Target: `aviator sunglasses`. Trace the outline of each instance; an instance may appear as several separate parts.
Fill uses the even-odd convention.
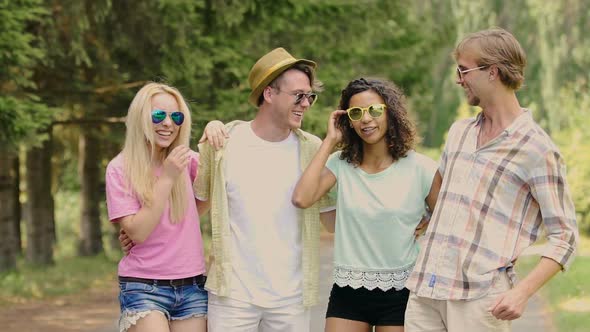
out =
[[[283,92],[290,95],[295,97],[294,105],[295,104],[296,105],[300,104],[303,100],[303,98],[306,98],[311,108],[315,102],[316,101],[318,96],[317,94],[312,92],[308,93],[297,93],[288,92],[275,88],[279,93]]]
[[[386,108],[386,104],[374,104],[364,108],[360,107],[352,107],[346,110],[349,118],[353,121],[358,121],[362,119],[364,115],[364,112],[368,112],[369,115],[373,118],[377,118],[382,115]]]
[[[168,113],[164,111],[159,109],[154,109],[151,114],[153,124],[158,124],[165,120],[168,114]],[[178,126],[180,126],[184,121],[184,115],[181,111],[177,111],[175,112],[169,113],[171,120]]]
[[[317,99],[317,94],[313,93],[297,93],[292,95],[295,96],[295,105],[300,104],[303,99],[303,98],[307,98],[308,102],[310,105],[310,107],[314,104]]]

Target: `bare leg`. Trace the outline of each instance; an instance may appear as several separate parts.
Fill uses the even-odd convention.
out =
[[[158,311],[152,311],[146,316],[138,319],[135,325],[132,325],[128,330],[128,332],[170,332],[168,320],[164,314]]]
[[[333,317],[326,318],[325,332],[371,332],[371,327],[368,323],[364,322]]]
[[[402,326],[376,326],[375,332],[404,332],[404,327]]]
[[[179,320],[175,320],[171,321],[171,332],[206,332],[207,325],[207,321],[205,317],[194,317],[187,319]]]

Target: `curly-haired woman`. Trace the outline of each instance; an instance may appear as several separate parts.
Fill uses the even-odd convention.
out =
[[[402,91],[392,83],[385,80],[361,78],[350,82],[342,92],[338,110],[331,113],[326,137],[317,153],[297,184],[293,196],[293,203],[300,208],[306,208],[317,201],[337,183],[337,199],[334,262],[334,283],[330,296],[326,318],[326,331],[369,331],[374,325],[377,332],[394,331],[403,331],[404,317],[409,291],[403,287],[417,257],[419,250],[415,233],[427,206],[432,210],[436,201],[437,190],[431,189],[437,166],[433,160],[412,150],[417,139],[415,126],[408,116]],[[340,144],[342,150],[330,154]]]

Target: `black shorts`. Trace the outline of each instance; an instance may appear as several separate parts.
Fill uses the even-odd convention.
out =
[[[403,326],[405,313],[409,296],[409,290],[405,288],[397,292],[394,288],[384,291],[378,288],[371,290],[362,287],[358,289],[354,289],[349,286],[343,287],[334,284],[331,291],[326,316],[326,318],[332,317],[365,322],[373,326]]]

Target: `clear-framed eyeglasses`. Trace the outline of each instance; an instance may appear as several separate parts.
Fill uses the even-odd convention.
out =
[[[456,71],[457,77],[459,80],[463,80],[467,73],[472,72],[470,71],[480,70],[489,67],[489,65],[485,65],[483,66],[479,66],[474,68],[470,68],[462,69],[459,67],[456,68]]]

